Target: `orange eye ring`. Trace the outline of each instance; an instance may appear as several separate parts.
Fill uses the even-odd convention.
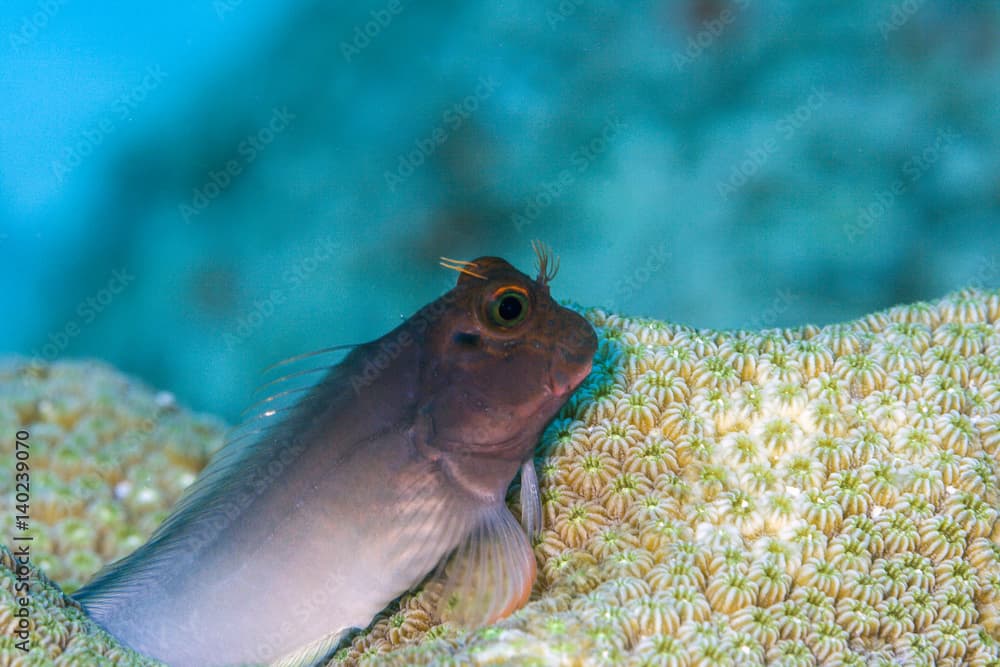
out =
[[[512,285],[502,287],[496,290],[487,304],[487,313],[491,322],[496,325],[505,328],[511,328],[521,323],[527,316],[530,310],[530,300],[527,290],[519,286]]]

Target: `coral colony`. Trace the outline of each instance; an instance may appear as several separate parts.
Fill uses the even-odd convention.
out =
[[[546,525],[535,545],[540,574],[530,604],[493,627],[466,633],[438,624],[433,614],[439,591],[430,587],[405,596],[334,658],[348,665],[365,656],[371,664],[519,664],[530,657],[540,664],[779,665],[1000,665],[1000,487],[1000,292],[969,289],[933,302],[901,306],[847,324],[782,330],[713,332],[592,310],[585,313],[602,337],[593,372],[545,433],[538,457]],[[139,519],[140,531],[151,531],[157,520],[141,520],[142,512],[162,516],[208,454],[204,441],[218,443],[219,424],[176,411],[128,448],[119,443],[157,404],[152,395],[97,367],[62,363],[44,367],[29,381],[18,361],[0,371],[0,417],[9,431],[30,430],[45,510],[36,520],[38,565],[67,589],[144,538],[123,528]],[[119,664],[142,664],[91,625],[44,577],[33,589],[33,664],[71,655],[103,655]],[[4,552],[0,626],[13,627],[14,560]],[[5,638],[0,662],[18,656]]]

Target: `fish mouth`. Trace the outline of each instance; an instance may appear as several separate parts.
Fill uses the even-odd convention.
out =
[[[581,326],[574,334],[557,343],[558,352],[551,361],[549,367],[548,388],[553,396],[562,399],[572,393],[585,379],[590,374],[593,364],[593,357],[597,349],[597,337],[589,323],[582,316],[569,311]]]
[[[568,371],[564,371],[560,369],[551,369],[549,377],[547,387],[551,394],[555,397],[561,399],[566,397],[574,391],[584,380],[591,373],[591,365],[587,364],[586,366]]]

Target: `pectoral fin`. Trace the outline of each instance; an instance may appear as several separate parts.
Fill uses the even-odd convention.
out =
[[[445,585],[440,612],[442,619],[466,627],[475,627],[492,623],[520,608],[529,598],[536,575],[536,561],[526,535],[505,505],[498,504],[487,509],[475,527],[460,545],[445,566],[443,573]]]
[[[530,540],[537,540],[542,528],[542,518],[541,501],[538,482],[533,459],[529,458],[521,467],[520,494],[520,503],[522,510],[521,523]]]

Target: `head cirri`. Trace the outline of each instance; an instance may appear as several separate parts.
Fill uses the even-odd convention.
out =
[[[441,298],[449,303],[446,316],[434,318],[424,339],[428,349],[420,378],[421,391],[436,397],[432,407],[435,430],[439,438],[470,450],[480,448],[492,454],[524,459],[536,442],[522,443],[523,435],[535,438],[590,371],[598,340],[591,325],[579,314],[554,302],[547,285],[555,273],[547,265],[547,255],[539,251],[539,274],[534,280],[500,258],[486,256],[451,268],[462,271],[455,288]]]

